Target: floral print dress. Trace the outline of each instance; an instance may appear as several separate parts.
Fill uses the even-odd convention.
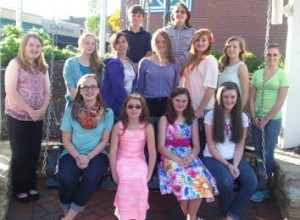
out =
[[[202,198],[206,198],[209,201],[214,201],[214,195],[218,195],[218,192],[215,179],[213,177],[198,157],[196,157],[188,167],[184,167],[173,161],[161,155],[161,159],[158,168],[158,170],[161,194],[169,194],[173,193],[178,200],[190,200]],[[166,148],[179,157],[183,158],[189,155],[192,150],[190,141],[192,136],[192,126],[185,123],[179,123],[175,121],[173,124],[168,123],[166,131]]]

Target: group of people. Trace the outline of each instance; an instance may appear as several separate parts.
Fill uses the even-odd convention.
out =
[[[147,183],[151,179],[156,164],[157,150],[160,154],[160,159],[157,165],[161,194],[173,193],[180,205],[187,219],[196,220],[198,211],[202,201],[213,202],[217,196],[221,217],[227,220],[239,220],[250,199],[258,203],[271,194],[268,188],[262,191],[255,191],[258,183],[255,172],[243,157],[246,136],[249,123],[248,117],[244,112],[249,101],[249,113],[251,121],[253,142],[257,158],[265,156],[266,164],[267,182],[271,179],[274,162],[274,150],[281,127],[281,111],[288,89],[288,80],[284,71],[277,66],[281,56],[278,44],[270,44],[267,49],[265,68],[254,73],[251,82],[251,88],[249,93],[249,76],[247,67],[244,62],[245,42],[241,37],[233,36],[226,41],[220,67],[216,59],[211,53],[214,37],[209,29],[194,30],[189,22],[191,14],[183,3],[176,3],[171,14],[169,25],[157,31],[152,35],[141,27],[145,13],[139,5],[133,5],[128,12],[130,26],[123,30],[112,35],[110,39],[111,56],[103,61],[98,58],[95,35],[85,32],[79,39],[78,44],[80,52],[78,56],[70,58],[65,62],[63,73],[67,90],[66,97],[66,109],[61,123],[62,139],[64,147],[59,163],[59,195],[64,220],[74,219],[83,209],[96,190],[102,175],[106,172],[109,164],[113,180],[118,186],[114,202],[116,216],[120,219],[146,219],[146,213],[149,208]],[[42,138],[43,120],[49,101],[50,85],[47,65],[42,54],[43,44],[42,40],[37,34],[29,33],[23,37],[17,57],[10,62],[5,73],[5,108],[12,151],[12,174],[13,194],[17,200],[23,203],[39,199],[39,195],[35,185],[35,172]],[[159,118],[157,133],[150,121],[150,117]],[[235,181],[240,187],[234,196],[233,189]],[[264,147],[265,155],[262,155],[262,147]],[[145,157],[145,145],[148,150]],[[262,131],[265,137],[262,141]]]

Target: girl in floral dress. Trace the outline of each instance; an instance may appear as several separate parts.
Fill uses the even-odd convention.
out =
[[[198,132],[198,124],[195,118],[193,109],[191,103],[191,99],[188,90],[184,88],[177,88],[173,90],[168,101],[166,114],[160,118],[158,130],[158,150],[161,155],[161,160],[159,164],[158,171],[160,183],[160,189],[162,194],[168,194],[173,193],[179,202],[186,218],[192,220],[197,218],[197,213],[202,201],[202,198],[206,198],[209,201],[213,201],[215,196],[218,192],[215,180],[197,156],[199,154],[200,148]]]

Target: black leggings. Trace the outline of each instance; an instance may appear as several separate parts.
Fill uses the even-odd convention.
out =
[[[22,193],[27,193],[30,189],[35,189],[36,173],[36,167],[40,152],[42,137],[43,121],[21,121],[11,117],[7,115],[8,129],[10,142],[11,146],[12,154],[12,177],[13,193],[17,194]]]

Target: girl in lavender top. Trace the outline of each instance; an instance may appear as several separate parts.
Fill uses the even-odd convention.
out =
[[[137,89],[139,93],[143,95],[146,99],[148,104],[151,117],[159,117],[165,114],[167,97],[169,97],[173,89],[177,87],[179,83],[179,79],[180,65],[178,61],[173,58],[172,54],[172,50],[171,41],[167,33],[159,28],[153,35],[151,44],[153,52],[152,56],[142,59],[139,66],[138,75],[138,83]]]

